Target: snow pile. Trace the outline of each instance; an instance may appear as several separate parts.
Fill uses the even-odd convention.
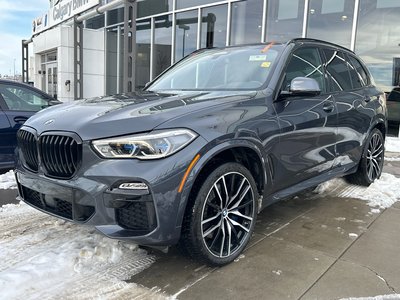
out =
[[[384,160],[386,161],[384,162],[400,162],[400,157],[389,157],[385,156]]]
[[[381,178],[373,183],[369,187],[365,187],[347,184],[344,179],[334,179],[319,185],[314,191],[315,193],[347,198],[354,198],[367,201],[369,206],[374,207],[374,212],[378,212],[382,209],[391,207],[395,202],[400,201],[400,179],[390,174],[382,173]]]
[[[90,298],[125,299],[148,297],[156,299],[166,298],[156,292],[125,281],[148,267],[154,262],[155,258],[133,244],[110,239],[96,232],[94,228],[70,223],[47,215],[33,209],[22,203],[18,205],[6,205],[0,208],[0,282],[1,298],[8,299],[51,299],[60,297],[64,299],[86,299]]]
[[[369,206],[382,209],[387,208],[392,206],[395,202],[400,201],[400,178],[398,178],[393,175],[385,173],[382,173],[381,178],[373,183],[367,188],[358,186],[350,186],[339,194],[340,197],[348,197],[360,199],[367,201]]]
[[[386,137],[385,147],[385,151],[392,152],[400,152],[400,138],[398,137]]]
[[[17,189],[17,186],[14,173],[13,171],[9,171],[9,172],[0,175],[0,189]]]

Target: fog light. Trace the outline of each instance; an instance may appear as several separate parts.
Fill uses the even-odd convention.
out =
[[[119,189],[132,190],[148,190],[148,186],[144,183],[122,183],[121,185],[120,183]]]

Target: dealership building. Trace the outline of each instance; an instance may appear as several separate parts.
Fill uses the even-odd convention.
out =
[[[372,73],[378,86],[387,92],[400,83],[400,0],[394,0],[170,0],[140,0],[136,1],[120,0],[50,0],[49,10],[33,21],[33,37],[23,42],[23,72],[25,81],[33,81],[35,86],[63,101],[71,101],[75,99],[119,93],[142,88],[169,66],[194,50],[206,47],[220,47],[273,41],[284,42],[296,37],[306,37],[326,40],[350,48],[362,58]]]

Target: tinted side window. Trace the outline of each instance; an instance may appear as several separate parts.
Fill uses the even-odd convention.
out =
[[[295,51],[292,56],[286,70],[284,81],[282,88],[283,91],[289,91],[291,82],[294,78],[299,77],[306,77],[315,79],[319,84],[321,91],[325,91],[325,84],[323,71],[322,62],[319,52],[317,48],[302,48]]]
[[[326,70],[327,76],[329,83],[331,92],[342,91],[347,90],[351,90],[352,88],[351,80],[348,68],[348,64],[345,59],[343,54],[339,51],[328,49],[323,49],[326,59]]]
[[[351,68],[355,71],[352,71],[356,73],[356,77],[354,81],[353,77],[355,77],[352,74],[353,85],[356,80],[356,85],[366,86],[370,83],[367,73],[364,68],[358,60],[354,57],[350,55],[348,55],[350,61],[352,65]]]
[[[37,112],[43,108],[48,106],[48,101],[45,97],[38,93],[28,88],[11,84],[2,84],[0,87],[0,93],[7,105],[9,110],[24,111],[30,111]]]

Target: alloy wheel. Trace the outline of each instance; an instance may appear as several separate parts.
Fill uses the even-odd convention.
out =
[[[213,255],[219,258],[224,258],[234,255],[248,239],[248,237],[251,233],[251,229],[255,214],[255,202],[253,189],[249,181],[243,174],[236,172],[231,172],[223,175],[217,179],[209,191],[203,206],[201,218],[201,232],[203,241],[208,251]]]
[[[381,173],[383,163],[384,149],[383,141],[380,135],[376,133],[374,133],[371,138],[368,146],[367,155],[367,174],[368,178],[372,181],[379,177]]]

